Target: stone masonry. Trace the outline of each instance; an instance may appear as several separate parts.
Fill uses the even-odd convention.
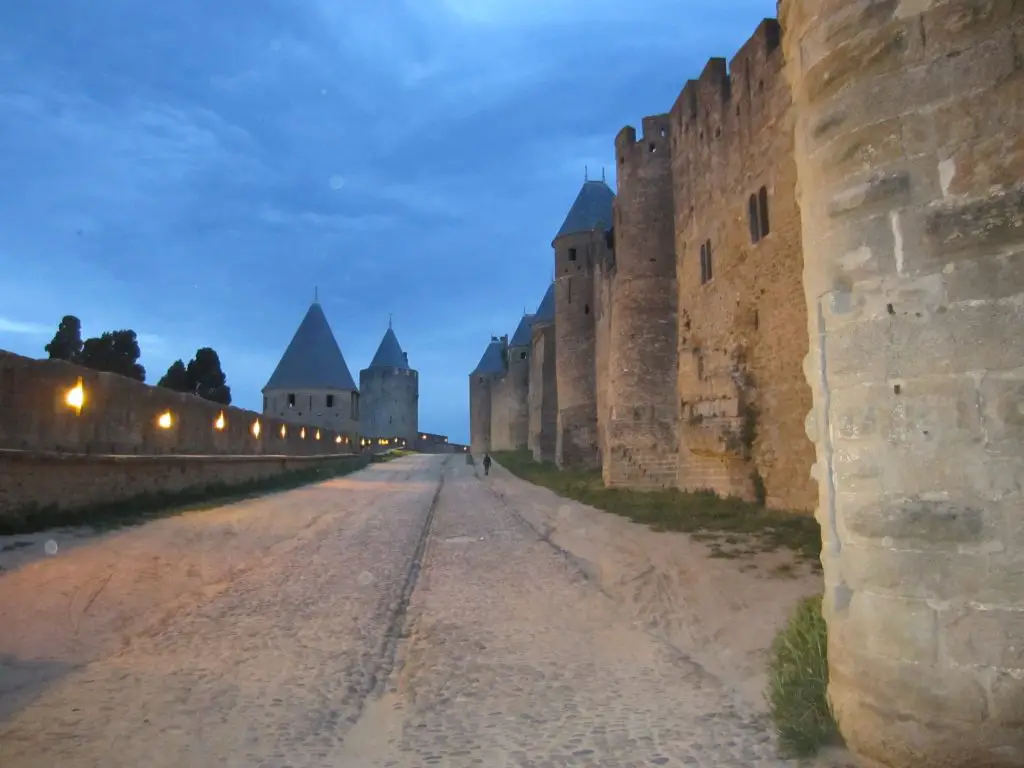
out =
[[[1008,1],[922,0],[785,0],[781,6],[787,63],[796,109],[796,158],[805,255],[804,276],[810,350],[804,367],[815,403],[807,424],[816,447],[829,637],[830,693],[843,734],[867,765],[982,768],[1024,766],[1024,417],[1021,404],[1024,387],[1024,5]]]

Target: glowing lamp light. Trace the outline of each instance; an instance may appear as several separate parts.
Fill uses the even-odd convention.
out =
[[[300,439],[305,439],[306,435],[306,431],[304,427],[300,429]]]
[[[342,441],[342,436],[338,435],[335,440],[336,444],[341,444],[343,440]]]
[[[286,425],[282,425],[280,429],[280,434],[281,438],[285,438],[287,433]]]
[[[214,426],[215,430],[221,431],[225,429],[226,423],[225,416],[222,410],[214,422]]]
[[[84,390],[82,377],[78,377],[75,386],[68,390],[65,396],[65,401],[68,406],[75,409],[76,413],[80,413],[81,409],[84,404]]]
[[[168,429],[172,427],[173,423],[173,418],[171,412],[168,410],[160,415],[157,420],[157,425],[163,429]]]
[[[254,421],[254,422],[251,428],[251,432],[255,438],[259,438],[261,430],[261,426],[258,419]]]
[[[315,434],[315,440],[319,440],[318,441],[321,439],[321,435],[319,430],[317,430]]]

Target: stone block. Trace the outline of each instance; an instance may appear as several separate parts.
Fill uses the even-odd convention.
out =
[[[1024,610],[989,605],[984,607],[961,605],[945,608],[939,612],[938,623],[943,657],[946,663],[962,666],[989,667],[1011,670],[1024,670]],[[949,587],[951,593],[959,590],[956,582],[950,582]]]
[[[938,658],[937,613],[924,600],[883,595],[866,592],[857,592],[852,594],[845,610],[828,610],[830,637],[837,643],[848,648],[857,648],[867,656],[909,661],[920,664],[934,664]]]
[[[843,554],[838,563],[843,580],[854,592],[866,592],[924,600],[947,600],[951,598],[966,601],[988,599],[998,594],[1000,568],[991,569],[990,565],[991,555],[985,553],[967,554],[946,551],[893,549],[882,546],[876,541],[850,540],[843,540]]]
[[[842,533],[865,540],[865,547],[871,546],[867,541],[886,548],[925,550],[956,550],[960,547],[991,550],[992,543],[1001,541],[1004,535],[1008,505],[979,500],[975,497],[959,497],[941,491],[941,497],[929,498],[899,496],[868,498],[849,492],[843,484],[843,492],[837,495],[836,506],[841,518]]]

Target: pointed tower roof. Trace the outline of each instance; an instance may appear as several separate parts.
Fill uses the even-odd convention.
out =
[[[545,322],[553,322],[555,318],[555,306],[554,283],[552,282],[549,286],[534,316],[534,323]]]
[[[409,368],[406,356],[399,343],[390,324],[368,368],[390,368],[405,369]]]
[[[499,374],[504,373],[506,369],[504,351],[503,345],[500,339],[493,338],[486,349],[477,366],[474,370],[471,375],[488,374]]]
[[[554,239],[567,235],[599,230],[605,231],[613,225],[613,203],[616,195],[605,182],[586,180],[582,187],[562,226]]]
[[[314,301],[303,319],[264,389],[329,389],[358,391],[350,372],[324,313],[318,301]]]
[[[518,326],[509,343],[509,347],[531,346],[531,334],[535,316],[531,314],[524,314]]]

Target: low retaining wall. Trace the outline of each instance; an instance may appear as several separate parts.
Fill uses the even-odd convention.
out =
[[[0,448],[47,452],[154,456],[174,454],[241,456],[246,455],[330,455],[359,451],[359,436],[268,417],[256,412],[217,404],[196,397],[139,382],[119,375],[98,372],[62,361],[36,360],[0,350]],[[68,402],[69,393],[81,379],[82,404],[80,410]]]
[[[166,456],[58,454],[34,451],[0,450],[0,529],[40,510],[83,510],[145,497],[164,496],[200,491],[209,487],[229,488],[283,477],[308,470],[322,469],[330,473],[356,470],[368,465],[371,457],[367,454],[338,454],[322,456],[210,456],[188,455]]]

